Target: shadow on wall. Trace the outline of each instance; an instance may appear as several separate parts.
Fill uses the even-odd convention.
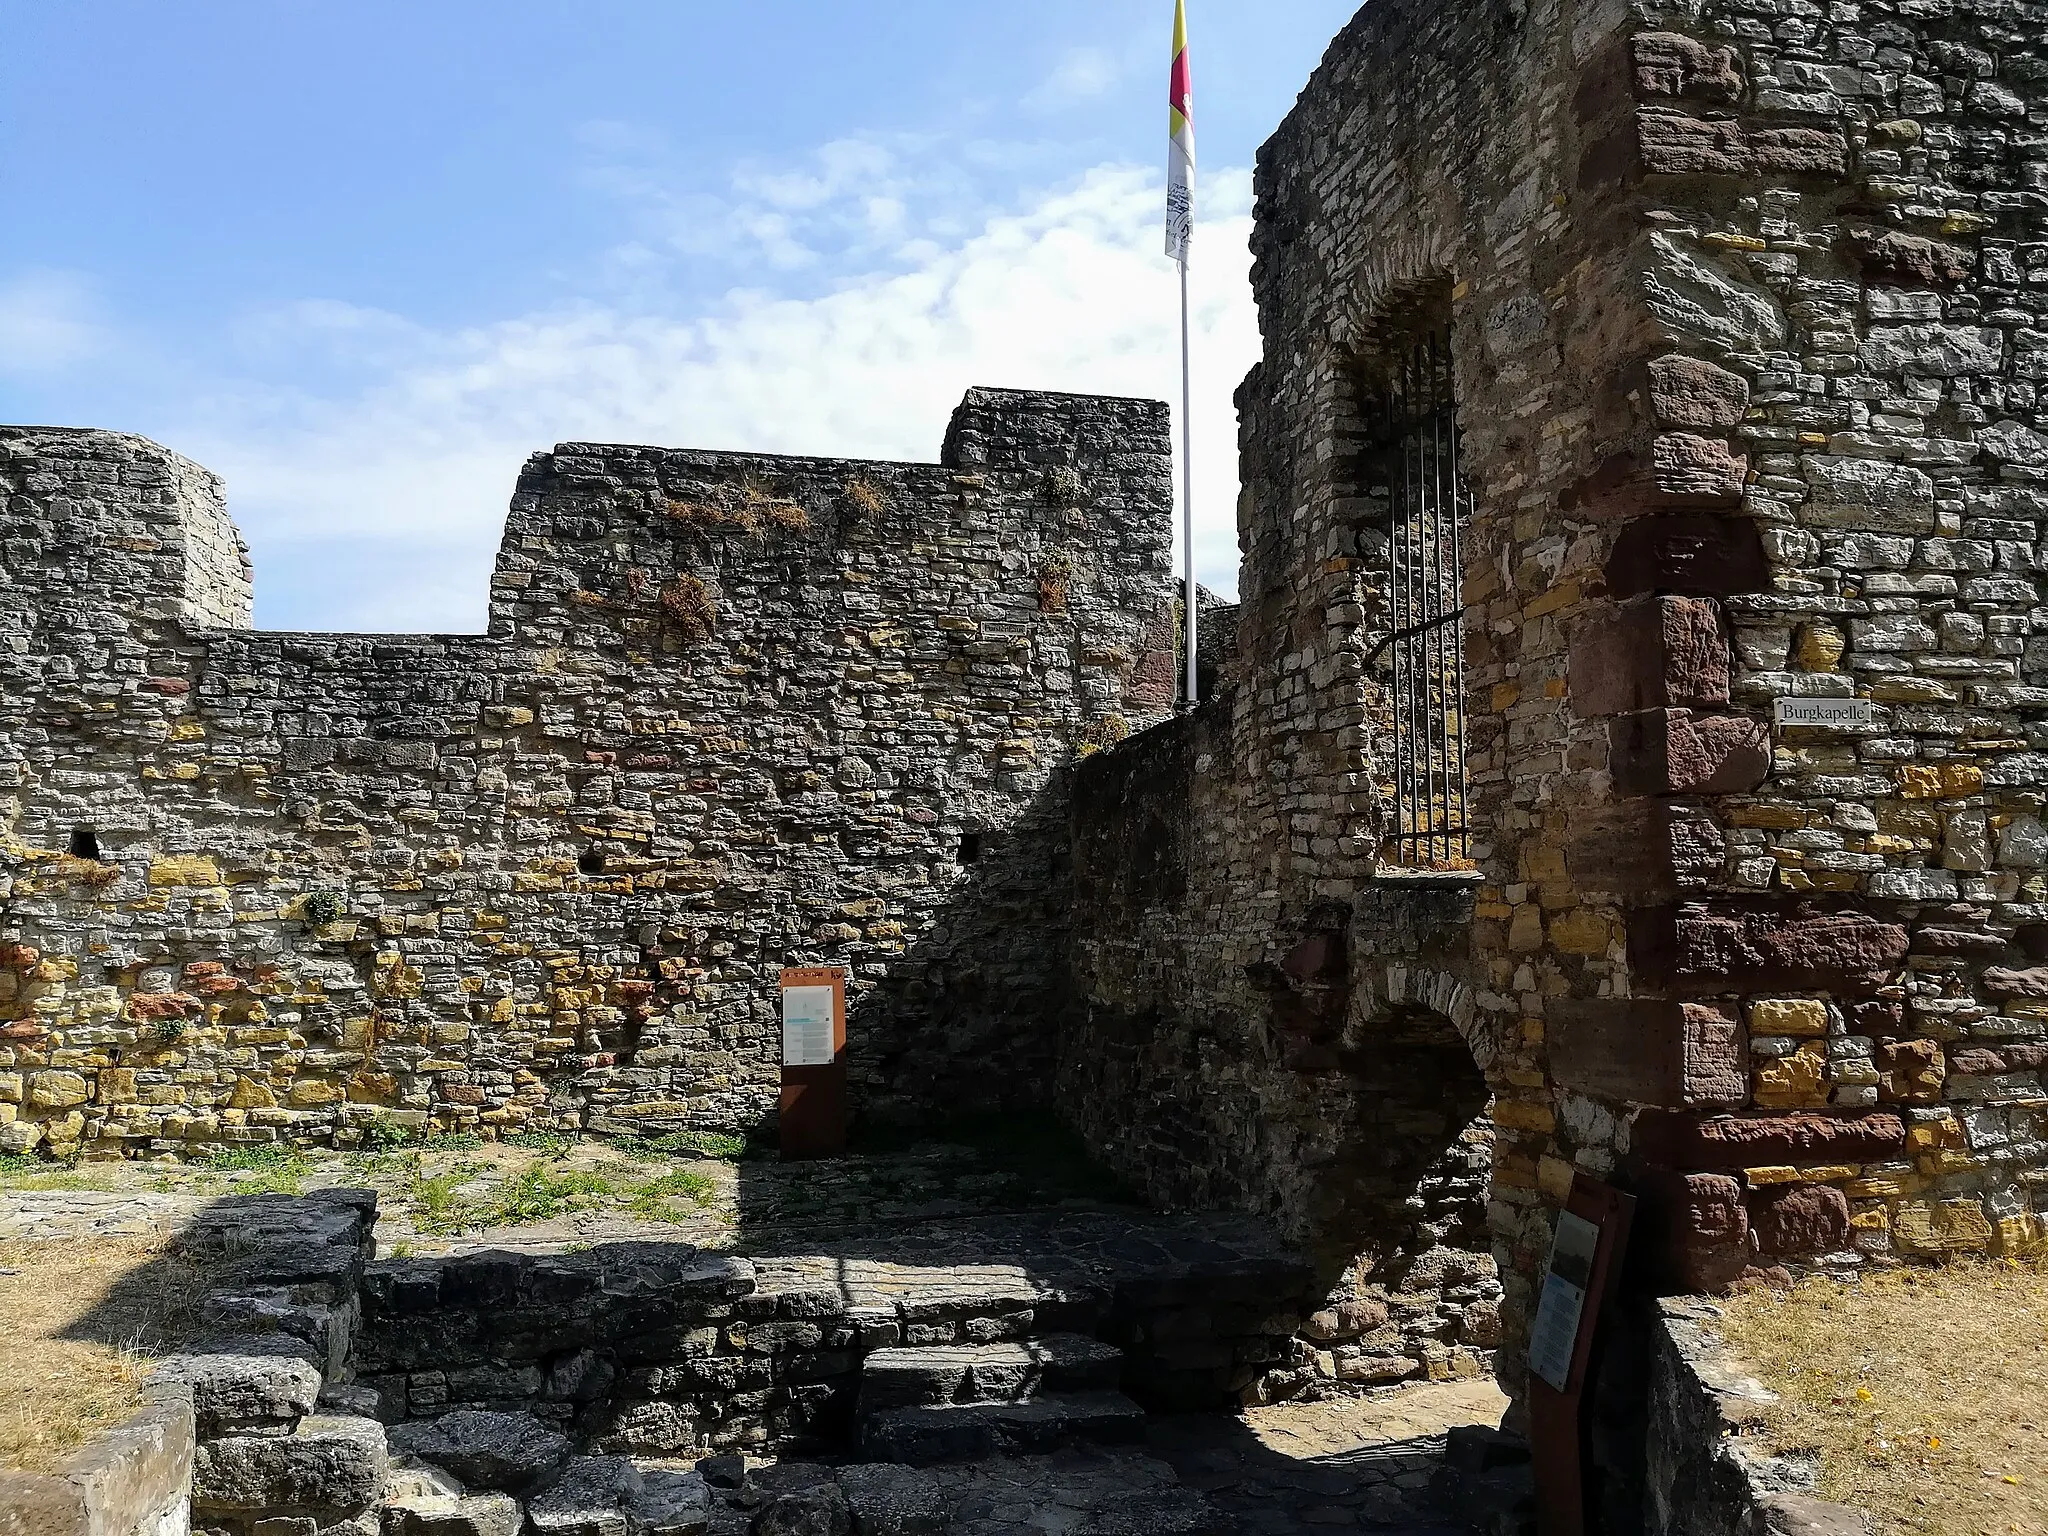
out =
[[[842,959],[858,992],[848,1003],[849,1082],[856,1125],[909,1126],[963,1115],[1049,1108],[1051,1104],[1058,1025],[1071,994],[1064,964],[1072,909],[1072,872],[1068,832],[1069,769],[1056,769],[1009,827],[965,827],[954,851],[959,875],[904,953]],[[858,859],[871,851],[851,846],[847,854]]]
[[[1259,814],[1212,765],[1233,762],[1229,698],[1132,740],[1078,772],[1074,797],[1074,998],[1060,1059],[1060,1109],[1109,1167],[1162,1205],[1243,1209],[1266,1216],[1311,1253],[1331,1305],[1320,1333],[1340,1353],[1331,1367],[1343,1380],[1395,1380],[1491,1349],[1498,1340],[1498,1280],[1485,1220],[1493,1144],[1484,1042],[1467,1041],[1474,1010],[1465,977],[1474,897],[1465,884],[1369,884],[1355,898],[1290,904],[1279,876],[1247,859]]]

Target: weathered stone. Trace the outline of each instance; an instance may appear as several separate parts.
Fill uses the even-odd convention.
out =
[[[321,1393],[322,1376],[313,1347],[289,1334],[248,1335],[209,1341],[196,1350],[166,1359],[156,1373],[165,1380],[182,1380],[190,1385],[202,1432],[211,1436],[244,1424],[293,1422],[312,1412]]]
[[[385,1499],[381,1506],[381,1536],[521,1536],[526,1519],[517,1501],[504,1493],[448,1496],[416,1495]]]
[[[1718,605],[1709,600],[1680,597],[1656,597],[1589,619],[1574,636],[1570,667],[1571,698],[1575,711],[1588,717],[1676,707],[1709,707],[1728,703],[1729,645]]]
[[[1717,596],[1753,591],[1765,586],[1768,564],[1754,523],[1742,517],[1677,513],[1661,513],[1633,518],[1617,535],[1604,572],[1610,593],[1621,600],[1656,590]]]
[[[930,1473],[911,1468],[882,1464],[851,1466],[839,1470],[836,1478],[848,1505],[856,1536],[945,1536],[949,1526],[948,1502],[944,1491]]]
[[[1632,1134],[1632,1154],[1649,1165],[1667,1168],[1720,1170],[1784,1164],[1797,1165],[1882,1162],[1905,1155],[1906,1127],[1897,1114],[1883,1113],[1856,1116],[1806,1115],[1701,1118],[1681,1113],[1649,1111],[1636,1118]]]
[[[1750,387],[1743,377],[1701,359],[1673,353],[1648,364],[1649,389],[1653,409],[1659,420],[1671,426],[1698,431],[1728,430],[1742,423],[1750,401]]]
[[[226,1512],[309,1512],[324,1516],[344,1516],[367,1508],[381,1496],[388,1465],[385,1427],[373,1421],[308,1415],[289,1436],[225,1436],[200,1444],[194,1464],[193,1499],[196,1508]]]
[[[1850,1214],[1848,1201],[1842,1190],[1831,1185],[1809,1185],[1770,1187],[1750,1197],[1750,1218],[1759,1251],[1766,1257],[1777,1258],[1833,1252],[1848,1247],[1850,1239]]]
[[[1745,83],[1738,54],[1732,48],[1711,46],[1678,32],[1644,31],[1632,38],[1636,92],[1645,97],[1689,98],[1714,102],[1732,102],[1744,95]]]
[[[1850,244],[1866,281],[1898,285],[1949,288],[1967,280],[1974,264],[1969,252],[1947,243],[1892,230],[1859,229],[1851,233]]]
[[[1631,924],[1630,951],[1643,972],[1688,992],[1752,992],[1790,988],[1824,990],[1852,995],[1877,992],[1907,954],[1910,942],[1907,929],[1860,913],[1831,911],[1811,904],[1745,907],[1718,902],[1647,911]]]
[[[835,1485],[783,1494],[767,1502],[755,1517],[752,1528],[754,1536],[853,1536],[854,1528],[846,1498]]]
[[[1747,1037],[1740,1021],[1719,1007],[1645,999],[1584,999],[1555,1001],[1547,1010],[1553,1076],[1560,1085],[1598,1097],[1667,1107],[1738,1105],[1746,1100],[1749,1088]]]
[[[1613,719],[1610,728],[1611,764],[1617,786],[1626,794],[1725,794],[1753,788],[1765,781],[1770,769],[1769,734],[1765,723],[1742,716],[1701,715],[1683,708],[1658,708]]]
[[[638,1536],[628,1508],[645,1492],[641,1475],[629,1460],[609,1457],[577,1457],[570,1459],[550,1481],[527,1501],[527,1516],[532,1529],[540,1536]]]
[[[528,1415],[461,1409],[429,1421],[399,1425],[390,1430],[391,1449],[448,1470],[468,1487],[518,1493],[547,1477],[569,1459],[573,1442]]]

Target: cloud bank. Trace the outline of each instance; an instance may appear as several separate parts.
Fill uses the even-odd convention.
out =
[[[840,145],[799,170],[742,173],[722,200],[670,198],[651,178],[617,183],[650,210],[649,239],[629,251],[607,253],[606,270],[632,274],[606,297],[453,331],[327,300],[248,317],[233,332],[233,359],[167,418],[166,443],[226,476],[232,510],[255,546],[259,623],[282,627],[455,632],[482,627],[486,581],[513,480],[527,454],[562,440],[604,440],[703,448],[912,460],[935,459],[950,410],[974,384],[1172,398],[1179,409],[1178,290],[1173,268],[1159,255],[1162,190],[1150,172],[1107,165],[1018,209],[960,215],[910,200],[900,154]],[[1211,176],[1195,274],[1197,557],[1202,580],[1226,591],[1235,587],[1236,426],[1230,395],[1259,350],[1248,284],[1249,175]],[[770,277],[808,267],[815,291],[797,296],[737,285],[694,304],[677,299],[666,279],[724,261]]]

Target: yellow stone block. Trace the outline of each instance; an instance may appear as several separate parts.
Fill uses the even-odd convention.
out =
[[[1825,1036],[1828,1031],[1828,1018],[1825,1003],[1814,999],[1765,999],[1750,1005],[1750,1030],[1753,1035],[1804,1037]]]
[[[1842,1182],[1855,1178],[1859,1170],[1853,1165],[1819,1165],[1800,1168],[1798,1174],[1801,1181],[1811,1183],[1833,1183]]]
[[[1853,1199],[1879,1199],[1898,1198],[1913,1192],[1919,1185],[1918,1181],[1895,1175],[1865,1176],[1852,1180],[1844,1186],[1846,1194]]]
[[[1819,1046],[1808,1043],[1790,1056],[1768,1061],[1756,1071],[1754,1097],[1759,1106],[1774,1108],[1818,1107],[1827,1105],[1829,1096],[1825,1054]]]
[[[289,1093],[288,1100],[291,1106],[297,1108],[316,1107],[341,1101],[345,1096],[345,1089],[335,1084],[322,1081],[302,1081],[294,1084]]]
[[[1545,1154],[1538,1160],[1537,1187],[1546,1198],[1560,1205],[1568,1198],[1575,1178],[1575,1168],[1569,1161]]]
[[[1855,1213],[1851,1217],[1851,1228],[1861,1231],[1887,1231],[1891,1225],[1889,1214],[1882,1206],[1875,1209]]]
[[[1552,588],[1527,604],[1524,610],[1525,617],[1532,619],[1565,609],[1580,601],[1582,594],[1579,583],[1569,582],[1560,586]]]
[[[1997,1226],[1997,1245],[1999,1253],[2009,1256],[2029,1254],[2048,1241],[2048,1215],[2031,1214],[2001,1219]]]
[[[137,1098],[136,1073],[133,1069],[108,1068],[101,1070],[98,1076],[98,1101],[107,1105],[134,1103]]]
[[[1910,1252],[1927,1254],[1986,1250],[1995,1236],[1990,1222],[1978,1201],[1965,1199],[1936,1202],[1912,1201],[1899,1205],[1894,1221],[1895,1236],[1900,1246]]]
[[[1496,1103],[1493,1116],[1496,1126],[1505,1129],[1548,1133],[1555,1127],[1555,1114],[1548,1104],[1503,1099]]]
[[[1908,799],[1926,799],[1960,797],[1977,793],[1982,789],[1983,781],[1982,771],[1974,765],[1958,763],[1900,765],[1898,772],[1901,793]]]
[[[148,875],[149,884],[154,887],[218,887],[225,883],[217,863],[210,857],[201,855],[166,856],[151,864]]]
[[[1785,1165],[1770,1165],[1745,1169],[1745,1180],[1751,1188],[1792,1183],[1799,1181],[1799,1169]]]
[[[246,1111],[252,1109],[274,1108],[276,1104],[275,1096],[270,1090],[245,1074],[239,1078],[227,1100],[228,1108],[233,1111]]]

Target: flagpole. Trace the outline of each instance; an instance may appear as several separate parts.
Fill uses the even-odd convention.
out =
[[[1194,541],[1190,338],[1188,265],[1184,259],[1180,264],[1182,368],[1183,378],[1183,521],[1186,657],[1184,698],[1190,709],[1198,703],[1198,662],[1199,620]]]

